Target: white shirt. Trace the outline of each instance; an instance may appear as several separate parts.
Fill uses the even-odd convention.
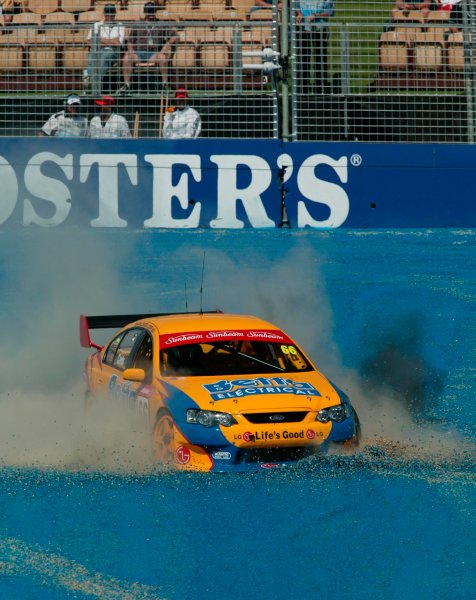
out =
[[[199,114],[196,110],[189,106],[186,106],[183,110],[176,109],[173,113],[166,112],[164,117],[163,132],[163,137],[169,139],[192,138],[196,138],[199,136],[201,129],[201,119]]]
[[[89,129],[89,136],[92,138],[130,138],[131,136],[130,130],[126,119],[120,115],[112,113],[107,121],[103,122],[100,116],[95,116],[91,119]]]
[[[51,116],[43,126],[42,131],[49,136],[64,137],[81,137],[87,135],[88,126],[88,122],[86,118],[80,115],[70,115],[64,111],[61,111]]]
[[[118,39],[121,46],[124,42],[125,36],[125,27],[121,23],[117,22],[109,22],[101,21],[94,24],[93,28],[89,31],[87,40],[91,40],[93,32],[101,39],[106,38],[110,40],[114,40]]]

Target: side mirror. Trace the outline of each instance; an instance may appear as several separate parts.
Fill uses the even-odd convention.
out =
[[[124,380],[132,381],[141,382],[145,380],[145,373],[144,369],[136,368],[129,368],[125,370],[124,371],[122,375],[122,376]]]

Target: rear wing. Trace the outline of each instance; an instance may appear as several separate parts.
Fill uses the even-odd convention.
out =
[[[94,348],[102,351],[102,347],[92,342],[89,333],[91,329],[121,328],[135,321],[143,319],[164,316],[195,314],[187,312],[171,312],[167,313],[151,313],[119,315],[106,315],[94,316],[80,315],[80,343],[82,347],[89,348]],[[202,311],[198,314],[211,314],[222,313],[223,311],[218,309],[211,311]]]

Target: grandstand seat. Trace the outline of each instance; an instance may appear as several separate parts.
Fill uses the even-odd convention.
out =
[[[29,11],[36,14],[44,15],[56,12],[58,9],[58,0],[28,0],[27,6]]]
[[[409,47],[406,32],[401,32],[397,30],[382,33],[379,42],[379,67],[383,70],[403,70],[408,68],[408,51]]]
[[[80,24],[90,24],[104,20],[103,19],[103,12],[100,10],[90,10],[79,13],[77,23]]]
[[[143,16],[143,6],[140,4],[132,4],[134,5],[129,5],[127,9],[117,10],[117,16],[116,20],[122,22],[134,22],[142,20]]]
[[[413,42],[414,46],[414,68],[419,71],[440,71],[443,67],[443,38],[438,38],[433,30],[429,32],[420,33]]]
[[[450,17],[451,11],[445,10],[435,10],[430,12],[426,22],[430,25],[438,23],[444,23],[448,22]]]
[[[29,72],[33,71],[50,72],[56,70],[56,64],[57,52],[56,45],[50,44],[42,44],[34,43],[36,44],[29,45],[27,51],[27,68]]]
[[[209,44],[226,44],[231,45],[232,41],[233,33],[233,29],[229,27],[217,26],[219,27],[211,27],[205,29],[204,34],[202,38],[202,42]]]
[[[61,0],[61,9],[65,12],[76,13],[82,13],[90,10],[92,5],[92,0]]]
[[[243,43],[260,43],[263,47],[271,45],[273,40],[273,28],[269,26],[264,27],[258,26],[260,27],[252,27],[248,29],[242,31],[242,39]]]
[[[65,12],[54,12],[49,14],[45,15],[44,21],[44,25],[75,25],[75,19],[74,14]]]
[[[172,58],[172,68],[178,70],[187,70],[192,69],[196,67],[196,63],[197,45],[193,42],[181,42],[177,45],[176,50]]]
[[[204,40],[210,30],[209,26],[188,26],[179,31],[179,36],[180,42],[192,43],[197,45]]]
[[[273,21],[273,9],[262,8],[254,11],[249,14],[249,20],[252,21]]]
[[[393,18],[394,22],[399,23],[423,23],[424,20],[422,11],[418,10],[414,10],[406,11],[398,10],[393,13]]]
[[[19,13],[13,15],[12,22],[14,26],[32,25],[36,25],[38,26],[42,24],[42,18],[40,14],[32,13]]]
[[[181,19],[185,19],[188,14],[192,11],[192,4],[191,0],[183,1],[178,0],[174,0],[167,3],[164,8],[157,11],[155,16],[160,20],[171,20],[178,21]]]
[[[87,68],[89,50],[89,46],[86,44],[66,44],[63,49],[63,66],[66,72],[81,72]]]
[[[231,67],[231,63],[230,56],[231,54],[229,45],[225,43],[202,43],[200,50],[200,64],[202,68],[208,71],[213,70],[225,70]]]
[[[213,14],[210,10],[199,7],[200,8],[193,8],[189,11],[186,12],[186,14],[182,14],[180,18],[184,21],[198,21],[213,22]]]
[[[465,68],[464,43],[463,33],[460,31],[449,35],[446,42],[447,58],[447,64],[449,69],[454,72],[455,71],[463,72]],[[473,65],[473,60],[472,51],[470,47],[469,55],[470,65]]]
[[[0,72],[18,72],[23,69],[24,57],[24,48],[22,45],[11,43],[9,44],[1,42],[0,45]]]
[[[397,34],[400,40],[401,39],[405,38],[407,44],[412,45],[418,34],[422,33],[422,28],[411,24],[398,24],[400,25],[395,25],[394,30]]]
[[[255,0],[232,0],[232,5],[234,10],[236,10],[238,16],[242,21],[248,20],[249,16],[249,12],[252,7],[255,6]]]
[[[204,12],[209,12],[212,17],[214,21],[238,21],[242,20],[237,11],[233,9],[228,8],[223,4],[215,4],[206,2],[207,4],[201,3],[200,7]]]

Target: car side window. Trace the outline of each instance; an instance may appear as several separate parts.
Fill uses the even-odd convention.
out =
[[[142,335],[143,331],[139,329],[133,329],[126,331],[119,343],[113,359],[112,366],[120,370],[124,370],[126,368],[126,364],[131,352],[134,345],[137,341],[138,337]]]
[[[144,369],[146,377],[146,381],[150,379],[152,371],[153,345],[151,336],[148,334],[146,334],[140,343],[140,344],[130,366],[134,368]]]
[[[104,363],[111,365],[113,364],[114,358],[118,347],[121,340],[123,336],[122,332],[120,335],[113,339],[106,351],[104,357]]]

